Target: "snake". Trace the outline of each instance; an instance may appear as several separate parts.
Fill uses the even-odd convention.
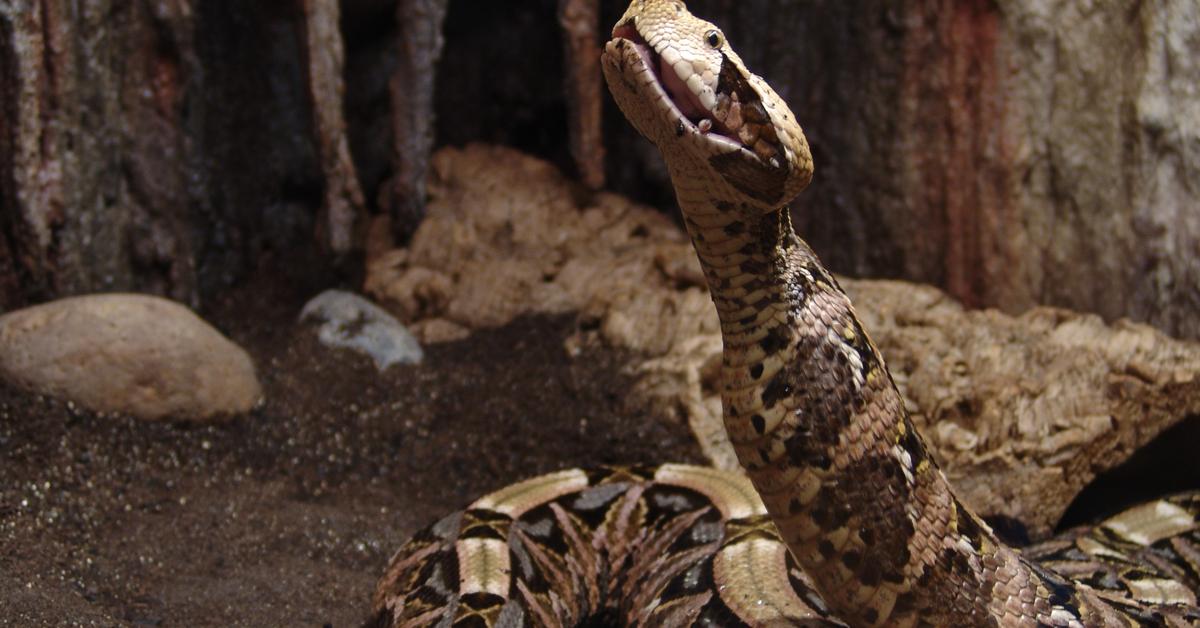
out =
[[[679,0],[634,0],[614,28],[599,60],[612,96],[632,126],[660,150],[720,321],[723,348],[719,383],[725,427],[744,474],[678,464],[564,470],[501,488],[415,534],[392,558],[375,591],[369,627],[653,626],[1200,626],[1200,493],[1166,496],[1023,550],[1006,545],[955,493],[909,415],[890,372],[836,279],[792,228],[788,203],[809,184],[814,172],[811,150],[794,114],[765,80],[747,70],[718,27],[694,15]]]

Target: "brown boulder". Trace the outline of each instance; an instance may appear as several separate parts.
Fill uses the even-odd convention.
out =
[[[183,305],[161,298],[135,294],[105,294],[68,298],[0,315],[0,378],[36,392],[70,400],[94,411],[128,414],[143,419],[204,420],[250,410],[263,395],[250,356]]]

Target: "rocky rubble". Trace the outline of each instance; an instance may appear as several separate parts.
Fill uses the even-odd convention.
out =
[[[721,348],[716,317],[687,237],[668,217],[616,195],[602,193],[580,203],[579,190],[549,164],[505,148],[474,145],[435,154],[428,216],[408,248],[388,248],[385,237],[374,239],[365,290],[400,315],[426,343],[459,337],[476,328],[501,325],[524,313],[580,312],[581,330],[566,349],[597,339],[640,352],[646,359],[633,367],[642,375],[639,393],[678,411],[686,419],[715,466],[737,467],[720,425],[720,402],[714,387]],[[1095,316],[1041,307],[1016,317],[990,310],[970,312],[936,288],[894,281],[842,280],[869,332],[881,348],[915,418],[965,499],[985,514],[1011,516],[1025,523],[1035,538],[1048,532],[1083,486],[1173,424],[1200,411],[1200,345],[1173,340],[1147,326],[1121,322],[1108,326]]]

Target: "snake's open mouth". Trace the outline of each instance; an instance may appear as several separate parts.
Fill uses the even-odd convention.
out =
[[[715,85],[706,84],[687,61],[680,61],[678,53],[666,48],[661,52],[647,42],[633,23],[628,22],[615,27],[612,34],[615,41],[624,40],[633,46],[646,69],[655,78],[654,87],[671,107],[680,121],[712,140],[752,152],[763,162],[777,168],[781,166],[782,146],[761,99],[733,62],[722,54],[723,62]]]

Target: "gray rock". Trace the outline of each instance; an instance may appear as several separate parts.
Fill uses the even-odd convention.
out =
[[[378,369],[382,371],[395,364],[417,364],[423,360],[423,351],[418,341],[404,326],[385,310],[364,298],[352,293],[335,290],[328,290],[315,297],[304,306],[300,317],[301,321],[312,320],[320,323],[317,331],[319,340],[326,346],[350,349],[370,356]]]
[[[68,298],[0,315],[0,377],[21,387],[43,394],[73,401],[95,411],[127,414],[143,419],[206,420],[251,410],[263,396],[250,356],[183,305],[162,298],[135,294],[106,294]]]

